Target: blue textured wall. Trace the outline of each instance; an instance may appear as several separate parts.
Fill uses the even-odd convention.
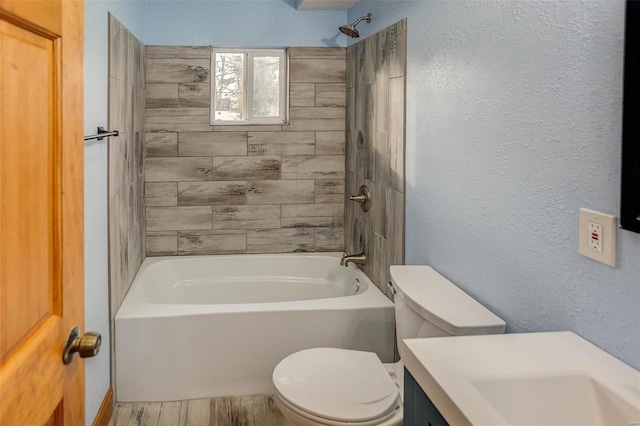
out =
[[[431,265],[506,320],[510,332],[571,330],[640,370],[640,235],[617,229],[617,267],[612,268],[578,255],[578,214],[580,206],[616,215],[619,209],[624,1],[513,2],[509,1],[363,1],[349,10],[348,22],[372,11],[374,22],[358,26],[363,38],[408,16],[406,257],[407,263]]]
[[[107,146],[106,139],[100,142],[85,143],[85,288],[85,330],[95,331],[101,333],[103,340],[102,348],[98,356],[86,360],[85,392],[86,398],[86,425],[92,424],[110,384],[109,305],[107,218],[108,206],[107,179]],[[84,123],[85,134],[95,134],[98,126],[107,127],[108,87],[108,14],[110,11],[137,36],[143,39],[144,23],[144,11],[142,2],[116,0],[110,1],[86,0],[85,5],[85,87]]]
[[[213,45],[221,47],[276,47],[301,46],[346,47],[348,38],[338,31],[338,27],[346,22],[347,11],[297,11],[293,1],[272,0],[159,1],[145,1],[146,29],[146,37],[143,41],[148,45]]]

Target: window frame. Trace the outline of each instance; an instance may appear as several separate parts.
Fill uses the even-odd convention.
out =
[[[239,48],[221,48],[211,46],[211,82],[210,93],[211,97],[210,104],[210,122],[211,126],[222,125],[283,125],[288,124],[289,114],[289,50],[285,48],[253,48],[249,49]],[[215,120],[216,106],[216,56],[221,53],[244,54],[243,78],[244,86],[242,90],[243,102],[242,116],[246,119],[236,120]],[[279,74],[279,84],[280,88],[279,99],[279,117],[254,117],[253,110],[254,66],[255,57],[278,57],[280,61]]]

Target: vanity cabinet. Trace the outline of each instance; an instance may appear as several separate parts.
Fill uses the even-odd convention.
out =
[[[404,415],[403,426],[448,426],[447,422],[408,370],[405,367],[404,372]]]

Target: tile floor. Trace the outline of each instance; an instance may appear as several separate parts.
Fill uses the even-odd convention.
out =
[[[116,404],[110,426],[284,426],[288,425],[271,395],[257,395],[253,396],[229,397],[170,402],[150,402],[120,403]]]

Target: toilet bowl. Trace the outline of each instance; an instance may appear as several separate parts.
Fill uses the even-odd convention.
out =
[[[402,424],[403,379],[403,366],[401,361],[394,364],[383,364],[375,353],[334,348],[314,348],[300,351],[286,357],[274,368],[273,381],[276,402],[290,424],[298,426],[344,426],[348,425],[369,426],[394,426]],[[406,338],[435,337],[504,333],[505,322],[428,266],[392,266],[390,270],[395,296],[396,334],[399,342]],[[403,348],[398,344],[401,358]]]

